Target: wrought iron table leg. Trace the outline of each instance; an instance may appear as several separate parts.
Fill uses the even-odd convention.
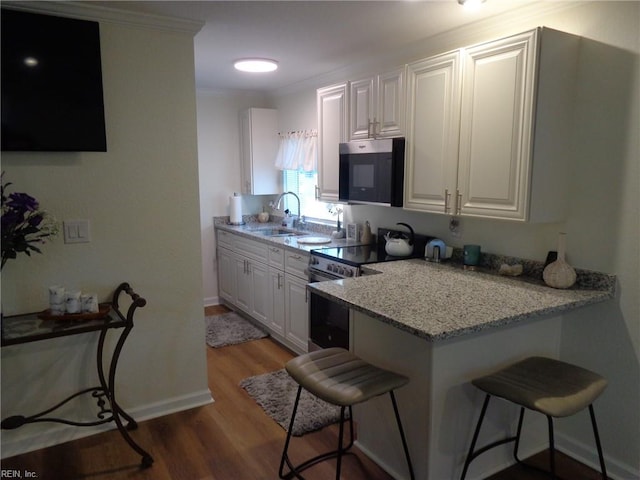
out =
[[[136,443],[130,435],[127,430],[132,430],[137,428],[137,424],[134,419],[123,410],[118,404],[116,400],[115,389],[115,377],[118,360],[124,343],[132,328],[132,325],[128,325],[123,330],[118,340],[112,356],[109,368],[108,383],[106,387],[111,405],[114,420],[118,430],[124,439],[133,450],[140,454],[142,458],[141,463],[142,468],[150,467],[153,463],[153,457],[145,450]],[[98,370],[101,383],[105,382],[104,372],[102,362],[104,337],[101,333],[98,349]],[[129,424],[125,427],[123,424],[121,417],[125,418]]]

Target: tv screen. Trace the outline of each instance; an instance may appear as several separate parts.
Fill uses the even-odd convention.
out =
[[[99,24],[95,22],[3,9],[1,13],[1,147],[3,151],[106,151],[106,144],[99,29]]]

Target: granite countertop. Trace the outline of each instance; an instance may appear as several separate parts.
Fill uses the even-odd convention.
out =
[[[254,240],[258,240],[271,245],[284,247],[294,250],[310,252],[311,250],[330,247],[350,245],[356,245],[360,243],[344,239],[331,239],[331,227],[322,228],[315,230],[299,230],[286,228],[286,230],[290,230],[305,234],[301,236],[287,236],[283,237],[275,236],[267,236],[260,233],[255,229],[285,228],[281,224],[276,222],[262,223],[250,221],[243,225],[232,225],[228,224],[222,219],[214,219],[214,224],[215,228],[231,232]],[[306,237],[323,237],[330,241],[326,243],[319,243],[309,244],[298,242]]]
[[[602,289],[553,289],[543,284],[517,278],[505,277],[490,273],[464,270],[451,265],[430,263],[419,259],[374,264],[371,268],[381,273],[356,278],[316,283],[307,285],[313,292],[371,316],[420,337],[433,341],[440,341],[544,315],[556,314],[583,306],[604,301],[614,297],[615,276],[605,275],[608,285]]]
[[[540,280],[543,263],[483,253],[486,269],[479,271],[464,270],[454,262],[432,263],[417,259],[378,263],[364,268],[374,274],[340,280],[319,282],[307,285],[313,292],[430,341],[440,341],[542,316],[562,313],[579,307],[601,302],[614,297],[616,277],[612,275],[577,269],[578,281],[574,287],[564,290],[548,287]],[[320,248],[355,244],[345,239],[333,239],[327,244],[299,244],[297,236],[277,237],[265,236],[255,231],[256,228],[280,228],[280,223],[261,223],[250,221],[240,227],[227,224],[223,217],[214,219],[214,227],[271,244],[308,252]],[[501,262],[512,263],[519,261],[524,264],[526,275],[519,277],[506,277],[495,273]],[[328,226],[326,231],[304,231],[309,236],[330,237],[331,230]]]

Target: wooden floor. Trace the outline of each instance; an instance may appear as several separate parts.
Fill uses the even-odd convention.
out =
[[[209,479],[223,480],[276,479],[285,433],[238,385],[242,379],[282,368],[285,362],[294,355],[268,338],[216,349],[207,348],[209,386],[216,401],[212,404],[140,423],[132,435],[156,460],[149,469],[139,469],[140,458],[122,439],[117,431],[111,431],[6,459],[1,464],[2,471],[15,470],[25,473],[32,472],[41,480],[106,479],[190,480]],[[290,453],[295,462],[334,448],[337,443],[337,427],[333,425],[311,434],[293,438]],[[358,451],[356,456],[347,456],[343,463],[343,480],[386,480],[392,478]],[[594,480],[600,478],[597,473],[564,456],[558,458],[558,472],[561,478],[568,480]],[[536,472],[526,471],[519,467],[512,467],[490,478],[494,480],[533,480],[549,478]],[[304,477],[310,480],[323,480],[334,477],[335,462],[328,461],[309,469]],[[224,307],[210,307],[205,313],[211,314]]]

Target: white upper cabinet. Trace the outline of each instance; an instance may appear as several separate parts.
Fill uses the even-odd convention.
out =
[[[339,143],[346,141],[347,135],[348,113],[348,97],[347,82],[336,85],[319,89],[317,91],[318,135],[318,199],[327,202],[338,202],[339,190]]]
[[[405,189],[404,208],[414,210],[439,213],[452,213],[453,203],[457,185],[457,178],[460,108],[461,58],[460,51],[456,51],[409,64],[407,68],[407,110],[408,114],[405,177]]]
[[[393,137],[402,135],[404,131],[404,107],[405,103],[404,92],[404,69],[401,68],[379,75],[349,83],[350,94],[349,117],[349,136],[351,140],[371,138]]]
[[[567,160],[569,156],[569,137],[575,82],[575,71],[579,38],[549,29],[538,29],[521,34],[461,50],[463,66],[462,92],[457,107],[451,100],[443,80],[419,83],[417,73],[410,73],[415,79],[410,88],[409,98],[419,100],[425,96],[434,108],[439,100],[445,103],[442,108],[435,108],[433,115],[417,107],[409,114],[409,149],[416,152],[410,158],[406,181],[411,182],[405,194],[405,208],[462,215],[536,222],[560,221],[564,219],[566,208]],[[455,117],[460,110],[459,148],[456,165],[457,179],[454,192],[447,163],[452,147],[445,139],[457,130],[444,121],[447,116]],[[421,135],[429,135],[436,145],[429,144]],[[440,184],[441,194],[436,193]]]
[[[277,109],[251,108],[241,112],[241,171],[242,193],[254,195],[275,194],[281,192],[281,171],[275,168],[275,164],[278,148],[278,122]]]

